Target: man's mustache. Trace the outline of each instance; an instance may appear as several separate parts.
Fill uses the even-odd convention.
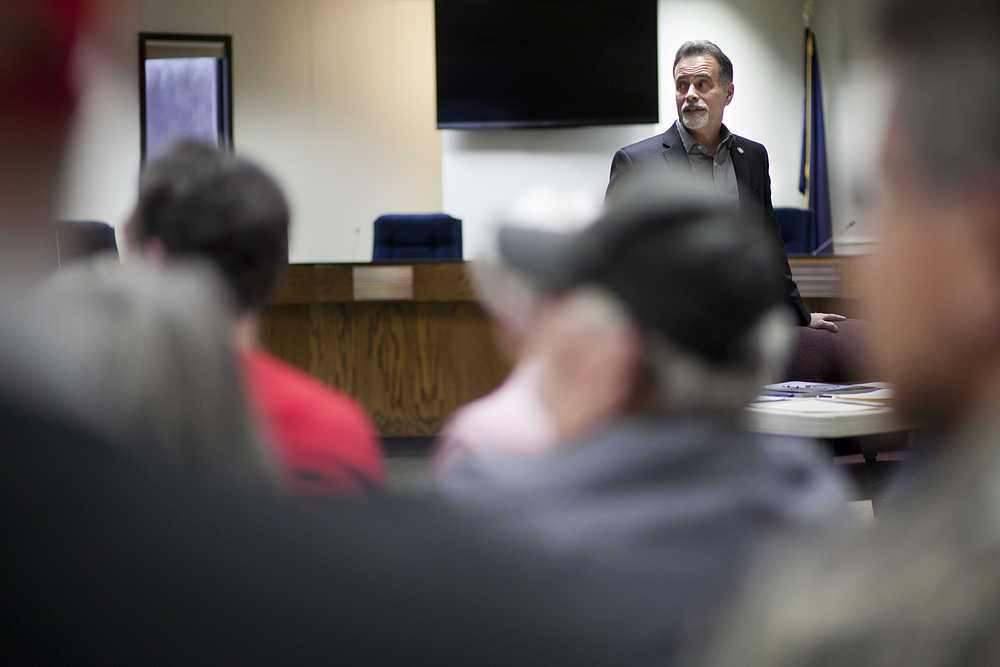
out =
[[[682,106],[682,112],[691,111],[709,111],[708,107],[703,105],[690,105],[686,104]]]

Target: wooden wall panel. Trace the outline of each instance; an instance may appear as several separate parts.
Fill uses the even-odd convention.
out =
[[[359,370],[356,361],[358,357],[355,347],[356,335],[356,323],[352,311],[352,304],[318,304],[310,307],[310,320],[308,332],[309,372],[326,383],[354,396],[358,385]]]
[[[803,300],[810,311],[842,314],[852,318],[864,318],[866,314],[862,298],[865,290],[864,272],[867,264],[871,260],[871,256],[836,256],[832,257],[791,257],[789,261],[794,274],[799,267],[809,267],[837,265],[840,279],[834,294],[827,296],[805,296]]]
[[[311,307],[307,305],[294,305],[290,306],[269,306],[262,312],[260,320],[260,337],[266,349],[276,356],[306,372],[311,372],[311,360],[308,339],[312,323]]]
[[[383,437],[436,435],[447,418],[459,407],[497,387],[510,369],[495,343],[488,318],[476,304],[468,302],[357,302],[312,305],[279,305],[267,307],[262,317],[262,343],[273,353],[357,399],[368,410]]]
[[[415,264],[415,299],[419,301],[477,301],[477,296],[468,273],[468,268],[467,264],[449,263]]]
[[[271,303],[278,304],[307,304],[349,302],[354,300],[353,271],[356,266],[366,268],[374,266],[399,267],[412,267],[414,278],[414,301],[441,301],[448,302],[477,301],[476,295],[467,271],[467,263],[453,261],[447,262],[361,264],[353,265],[343,264],[289,265],[281,287]]]

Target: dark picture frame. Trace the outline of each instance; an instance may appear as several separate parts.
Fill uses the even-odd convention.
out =
[[[149,42],[207,43],[221,44],[224,56],[219,60],[218,97],[221,102],[218,123],[218,136],[222,138],[222,147],[227,150],[233,150],[233,59],[232,36],[223,34],[138,32],[139,107],[140,111],[140,149],[141,163],[145,164],[147,156],[147,136],[146,63],[148,59],[148,46]]]

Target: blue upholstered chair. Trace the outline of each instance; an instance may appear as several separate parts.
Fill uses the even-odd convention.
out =
[[[110,253],[118,256],[118,251],[114,229],[106,223],[97,221],[61,221],[57,223],[57,259],[59,267],[77,259],[81,259],[101,253]]]
[[[462,243],[462,221],[446,214],[430,214],[426,215],[383,215],[374,221],[373,261],[399,261],[444,259],[461,260],[463,256]]]
[[[817,245],[813,235],[810,212],[804,209],[780,207],[773,209],[785,244],[785,251],[790,254],[802,254],[812,252]]]

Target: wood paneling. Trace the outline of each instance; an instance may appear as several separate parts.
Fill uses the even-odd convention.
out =
[[[370,267],[378,264],[294,264],[289,266],[282,287],[271,303],[280,304],[305,304],[349,302],[354,300],[353,271],[355,266]],[[460,262],[439,262],[441,263],[383,264],[388,267],[413,267],[414,288],[413,301],[440,301],[451,302],[476,301],[476,295],[467,271],[467,264]]]
[[[865,316],[862,300],[864,289],[864,275],[865,267],[871,256],[856,256],[810,257],[791,257],[789,261],[794,275],[819,267],[835,269],[838,279],[834,290],[827,292],[828,296],[810,296],[805,285],[800,282],[800,286],[807,308],[814,312],[825,312],[842,314],[852,318],[861,318]]]
[[[307,265],[294,264],[288,267],[281,289],[272,302],[278,304],[308,304],[351,301],[353,297],[352,265],[343,264],[329,265],[325,264]]]
[[[477,297],[469,274],[468,265],[463,263],[443,263],[439,264],[421,264],[415,265],[415,299],[419,301],[476,301]]]
[[[414,301],[358,302],[350,301],[351,266],[292,267],[294,282],[283,289],[275,304],[266,308],[261,317],[261,336],[264,346],[277,356],[357,399],[368,410],[383,437],[434,436],[455,409],[497,387],[510,369],[497,347],[488,318],[476,303],[462,263],[438,264],[414,264]],[[312,303],[299,303],[312,298]]]
[[[510,369],[496,344],[488,318],[475,301],[475,295],[465,264],[455,262],[413,263],[413,299],[381,302],[353,301],[353,265],[294,265],[289,268],[287,280],[272,305],[264,310],[261,320],[261,341],[272,353],[362,402],[384,437],[434,436],[455,409],[497,387]],[[835,296],[804,299],[811,310],[860,316],[861,283],[858,277],[863,258],[791,258],[792,268],[838,262],[841,279]]]
[[[864,265],[869,260],[869,256],[859,256],[807,257],[791,257],[789,261],[794,278],[800,274],[808,275],[818,269],[828,269],[834,272],[838,278],[836,288],[830,294],[824,293],[823,296],[831,298],[840,298],[857,299],[863,296],[863,277]],[[810,296],[805,289],[799,289],[804,296]]]

